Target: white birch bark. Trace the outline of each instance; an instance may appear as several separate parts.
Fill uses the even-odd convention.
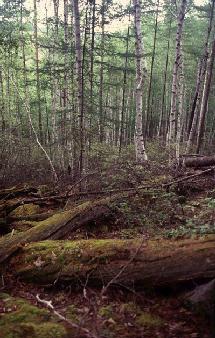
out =
[[[143,54],[143,45],[141,27],[141,0],[133,0],[134,10],[135,37],[136,41],[135,43],[136,51],[136,85],[135,90],[136,96],[135,101],[136,99],[136,110],[135,133],[135,144],[136,158],[137,162],[142,163],[148,159],[145,149],[143,134],[142,118],[143,98],[143,87],[144,77]]]
[[[172,142],[173,143],[175,142],[176,132],[177,114],[177,110],[178,88],[178,78],[179,70],[181,59],[181,47],[183,28],[184,21],[187,2],[187,0],[181,0],[181,2],[177,20],[176,46],[175,51],[175,59],[173,69],[172,87],[171,92],[171,96],[170,117],[169,126],[168,141]]]
[[[184,107],[184,71],[182,53],[181,55],[180,70],[178,82],[178,110],[177,125],[176,144],[176,159],[179,164],[180,154],[180,143],[182,132],[183,127]]]

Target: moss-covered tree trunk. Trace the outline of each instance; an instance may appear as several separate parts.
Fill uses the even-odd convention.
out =
[[[84,225],[97,218],[103,215],[107,216],[111,211],[109,204],[113,200],[118,198],[123,195],[118,194],[118,195],[101,199],[94,201],[89,201],[85,202],[80,205],[75,207],[71,210],[66,211],[57,213],[46,219],[40,222],[39,222],[30,229],[24,232],[13,235],[9,234],[5,236],[0,239],[0,262],[2,262],[8,258],[12,254],[18,250],[19,248],[27,243],[40,241],[48,239],[60,239]]]
[[[22,278],[28,280],[41,283],[52,283],[56,281],[68,281],[75,284],[88,280],[88,284],[105,285],[111,281],[125,285],[156,286],[168,285],[191,280],[215,277],[215,235],[211,235],[203,238],[172,241],[174,240],[144,241],[139,239],[135,240],[91,240],[69,241],[46,241],[38,243],[33,243],[25,246],[19,254],[13,258],[11,262],[13,271]]]

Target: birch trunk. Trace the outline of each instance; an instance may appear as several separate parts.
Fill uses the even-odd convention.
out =
[[[128,59],[129,43],[130,31],[130,27],[129,25],[127,30],[126,45],[126,52],[124,68],[123,73],[123,79],[122,98],[122,103],[121,118],[120,135],[119,154],[121,154],[121,151],[124,144],[125,138],[125,98],[127,82],[127,77]]]
[[[170,22],[168,36],[167,49],[165,67],[164,76],[164,80],[162,95],[162,101],[161,112],[159,122],[158,132],[158,136],[164,136],[165,127],[164,124],[164,117],[166,113],[166,93],[167,81],[167,77],[169,61],[170,40],[171,36],[171,32],[172,18],[170,18]]]
[[[135,89],[136,95],[136,110],[135,133],[135,144],[136,158],[137,162],[142,163],[148,159],[145,149],[143,134],[142,118],[142,114],[143,102],[142,104],[143,96],[143,85],[144,77],[143,56],[143,45],[141,27],[141,0],[133,0],[134,10],[135,35],[136,43],[135,41],[136,53],[136,85]]]
[[[181,56],[181,47],[183,28],[184,21],[187,2],[187,0],[181,0],[181,3],[178,15],[177,22],[176,44],[175,55],[175,59],[173,69],[173,76],[172,83],[171,98],[170,117],[169,130],[168,141],[173,142],[171,143],[175,142],[176,134],[177,112],[178,87],[178,77],[180,64]]]
[[[179,164],[180,156],[180,142],[182,133],[183,125],[184,107],[184,71],[182,55],[181,56],[180,71],[178,83],[178,88],[179,93],[178,96],[178,110],[177,125],[176,144],[176,159]]]

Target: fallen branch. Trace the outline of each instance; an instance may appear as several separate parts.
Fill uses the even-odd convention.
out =
[[[81,331],[87,335],[87,337],[95,338],[99,338],[88,330],[89,329],[84,328],[70,320],[61,314],[56,310],[55,309],[52,303],[52,301],[48,301],[41,299],[39,295],[37,293],[36,297],[37,301],[47,308],[52,311],[54,315],[55,315],[61,320],[65,322],[70,326],[73,328],[77,329]]]
[[[46,201],[62,201],[69,198],[87,197],[91,196],[106,195],[110,195],[122,193],[134,193],[134,194],[139,192],[144,193],[143,190],[146,190],[146,194],[153,193],[151,194],[159,193],[163,189],[179,183],[185,181],[191,180],[197,177],[202,176],[215,170],[215,166],[211,168],[207,169],[195,174],[185,176],[170,182],[164,183],[139,186],[134,188],[116,189],[93,191],[79,192],[68,194],[69,193],[59,195],[34,198],[16,201],[7,203],[0,205],[0,211],[1,213],[4,209],[6,214],[10,212],[17,207],[23,204],[38,203],[42,203]]]

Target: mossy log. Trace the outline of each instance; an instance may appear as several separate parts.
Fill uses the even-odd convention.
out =
[[[0,199],[2,199],[2,198],[6,200],[7,199],[13,198],[19,196],[27,195],[32,194],[34,194],[38,192],[38,189],[34,187],[27,186],[23,187],[19,187],[15,186],[7,189],[0,190]]]
[[[63,282],[67,281],[72,284],[76,284],[87,281],[88,284],[101,285],[106,285],[112,281],[115,284],[132,285],[136,285],[144,287],[161,286],[169,285],[197,279],[215,278],[215,235],[209,235],[203,238],[180,240],[176,241],[166,240],[143,241],[139,239],[133,240],[91,240],[69,241],[47,241],[36,243],[32,243],[22,248],[21,252],[11,260],[12,268],[22,279],[40,283],[48,283]]]
[[[21,246],[27,243],[39,241],[49,239],[59,239],[63,238],[69,233],[74,231],[93,220],[97,219],[98,217],[105,216],[105,217],[111,214],[110,202],[115,199],[118,199],[122,195],[118,195],[101,199],[94,201],[87,201],[80,205],[75,207],[71,210],[66,211],[57,213],[33,226],[32,228],[24,232],[16,234],[11,237],[9,234],[5,236],[0,239],[0,262],[2,262],[6,259],[12,254]]]
[[[186,157],[182,157],[181,160],[181,164],[182,164],[186,167],[192,167],[196,168],[200,167],[213,166],[215,165],[215,156],[191,156],[190,158],[188,154]]]

